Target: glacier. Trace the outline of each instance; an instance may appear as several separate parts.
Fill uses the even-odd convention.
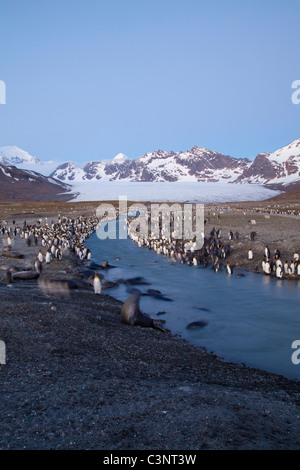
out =
[[[118,181],[100,181],[91,181],[75,182],[72,186],[72,192],[78,194],[73,201],[101,201],[118,200],[120,196],[126,196],[128,201],[176,202],[197,203],[201,204],[263,200],[272,197],[280,193],[280,191],[272,190],[261,186],[257,184],[241,184],[198,182],[140,182]]]

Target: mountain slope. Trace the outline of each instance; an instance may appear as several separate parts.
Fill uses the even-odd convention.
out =
[[[257,156],[249,168],[246,169],[241,176],[237,178],[237,182],[244,183],[257,183],[267,185],[274,188],[283,188],[292,187],[300,181],[300,137],[286,146],[272,153],[264,153]]]
[[[67,200],[71,200],[71,186],[63,183],[50,177],[46,177],[36,172],[19,169],[13,166],[7,166],[0,163],[0,201],[30,201]]]

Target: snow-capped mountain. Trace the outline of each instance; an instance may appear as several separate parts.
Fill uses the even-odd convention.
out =
[[[128,159],[128,157],[122,153],[120,153],[116,155],[111,161],[111,162],[116,163],[122,163]]]
[[[56,178],[58,174],[59,176],[59,180],[64,181],[68,181],[72,182],[77,181],[81,181],[85,179],[85,171],[77,165],[71,162],[67,162],[58,166],[55,171],[51,173],[51,177]]]
[[[6,146],[0,148],[0,163],[7,165],[13,165],[18,167],[22,169],[36,171],[44,175],[48,175],[55,170],[60,163],[59,161],[40,161],[39,158],[32,156],[28,152],[23,150],[16,146]]]
[[[60,180],[63,181],[75,182],[89,180],[110,179],[109,175],[113,168],[113,172],[117,170],[120,165],[129,160],[124,154],[120,153],[112,159],[102,162],[89,162],[82,168],[78,165],[72,162],[67,162],[60,165],[51,173],[51,176]]]
[[[294,185],[300,181],[300,138],[296,139],[296,140],[284,147],[279,149],[272,153],[263,153],[258,155],[253,162],[243,173],[237,180],[237,182],[246,183],[257,183],[274,187],[281,187],[283,188]]]
[[[0,163],[3,163],[4,165],[8,165],[31,164],[39,164],[41,163],[39,159],[33,156],[32,156],[27,152],[21,149],[16,146],[6,146],[0,148]]]
[[[203,182],[215,182],[220,181],[233,182],[242,174],[244,170],[250,166],[251,162],[246,159],[238,159],[228,156],[223,155],[217,152],[195,146],[191,149],[185,152],[181,152],[165,151],[161,150],[149,152],[142,156],[134,160],[128,158],[122,154],[118,154],[113,160],[98,162],[90,162],[85,165],[83,169],[76,165],[69,163],[60,166],[50,175],[63,181],[96,180],[105,180],[114,181],[118,180],[152,182],[161,182],[166,181],[171,182],[180,181]]]
[[[245,183],[260,184],[272,189],[286,190],[300,184],[300,137],[286,146],[272,153],[260,153],[253,161],[243,158],[234,158],[209,149],[195,146],[188,150],[179,152],[159,150],[149,152],[136,159],[130,159],[121,153],[109,160],[88,162],[83,167],[71,162],[63,163],[51,170],[50,177],[62,182],[74,185],[89,182],[107,181],[142,182],[181,182],[194,183],[201,182],[212,183],[216,182],[223,183]],[[38,173],[46,174],[47,165],[16,147],[1,147],[0,152],[0,162],[8,162],[22,168],[36,169]]]

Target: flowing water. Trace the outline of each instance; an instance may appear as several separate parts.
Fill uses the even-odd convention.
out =
[[[202,346],[228,361],[239,363],[283,375],[296,380],[300,380],[300,365],[292,363],[292,343],[300,338],[300,280],[292,281],[275,279],[259,274],[245,272],[243,277],[238,276],[236,271],[230,276],[223,270],[216,273],[210,268],[177,263],[172,265],[170,259],[163,255],[159,255],[145,247],[140,247],[129,239],[121,240],[100,240],[95,232],[88,240],[86,245],[92,252],[92,261],[100,263],[107,259],[115,268],[102,272],[106,279],[114,281],[140,276],[150,284],[134,286],[144,293],[149,289],[158,290],[166,297],[165,301],[151,296],[141,296],[140,309],[158,319],[164,319],[166,327],[192,344]],[[121,283],[119,287],[103,291],[122,301],[127,299],[133,287]],[[208,325],[197,329],[186,329],[189,322],[205,320]]]

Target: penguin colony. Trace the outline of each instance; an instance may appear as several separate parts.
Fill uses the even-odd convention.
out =
[[[204,237],[203,247],[197,251],[195,240],[177,240],[163,235],[159,238],[150,236],[141,236],[134,230],[130,230],[129,224],[128,233],[131,239],[138,244],[139,247],[144,246],[154,251],[158,254],[163,254],[171,259],[172,263],[178,262],[195,266],[200,265],[211,268],[216,272],[224,268],[229,276],[233,273],[233,266],[226,259],[231,255],[231,246],[221,238],[221,229],[216,230],[214,227],[208,237]],[[263,260],[261,265],[263,273],[269,275],[273,275],[281,279],[285,277],[290,278],[295,278],[300,277],[300,265],[299,254],[295,252],[292,259],[283,263],[278,249],[271,258],[270,248],[266,247],[263,254]],[[231,229],[228,233],[228,240],[239,239],[240,234],[236,231],[234,235]],[[250,247],[247,254],[247,260],[254,260],[254,254]],[[250,240],[254,240],[256,236],[256,232],[251,232],[250,236]],[[150,232],[151,221],[149,221],[149,234]],[[161,222],[159,224],[160,231],[162,229]],[[203,221],[206,225],[207,220]]]
[[[184,240],[179,240],[172,237],[165,236],[163,233],[161,220],[158,225],[162,234],[160,238],[152,237],[151,235],[145,236],[141,236],[135,231],[131,230],[129,225],[128,230],[128,234],[131,239],[138,244],[138,247],[145,246],[153,250],[158,254],[163,254],[169,257],[173,263],[178,262],[195,266],[200,265],[206,267],[210,267],[216,272],[224,267],[226,258],[230,255],[231,248],[229,243],[224,243],[221,239],[221,231],[214,228],[206,238],[203,233],[203,247],[197,250],[196,238]],[[226,268],[228,274],[232,274],[233,270],[232,266],[227,261]],[[151,233],[150,229],[151,225],[151,220],[149,220],[149,229],[148,233]],[[172,222],[171,225],[171,234],[174,235],[172,231]],[[192,219],[195,220],[195,214]]]
[[[44,264],[50,263],[53,258],[61,260],[66,249],[71,249],[82,260],[91,261],[92,253],[84,246],[84,242],[97,228],[99,221],[97,217],[85,217],[81,216],[76,218],[62,217],[58,215],[58,222],[49,224],[45,217],[45,225],[41,225],[41,218],[34,225],[29,225],[24,221],[23,227],[17,226],[13,220],[12,228],[5,221],[0,224],[0,234],[6,237],[7,250],[11,249],[15,237],[23,238],[27,246],[37,246],[39,239],[43,248],[38,251],[34,266],[35,273],[40,274]],[[159,254],[163,254],[169,257],[173,263],[177,262],[197,266],[211,267],[216,272],[224,268],[229,276],[233,273],[233,266],[226,260],[231,254],[231,245],[223,240],[221,230],[213,228],[209,235],[204,237],[202,248],[196,249],[196,239],[180,240],[164,236],[160,220],[159,226],[161,233],[160,238],[149,236],[141,236],[136,232],[128,227],[128,236],[140,246],[145,246]],[[299,254],[295,252],[292,259],[283,261],[277,249],[272,257],[269,248],[265,247],[261,264],[262,270],[266,275],[273,275],[281,279],[285,277],[295,278],[300,276],[300,267]],[[95,294],[101,294],[101,279],[96,273],[93,284]],[[228,234],[228,240],[239,239],[238,231],[234,235],[231,229]],[[249,249],[247,257],[251,261],[254,257],[252,249]],[[151,220],[149,220],[149,230],[151,225]],[[251,232],[253,238],[256,232]],[[173,236],[172,228],[171,224],[171,233]]]
[[[251,213],[256,213],[272,215],[272,214],[285,215],[300,216],[300,210],[295,208],[293,204],[288,207],[283,208],[279,205],[275,205],[263,207],[252,207],[249,209],[245,208],[241,209],[237,207],[233,208],[236,212]],[[211,210],[217,211],[219,210],[218,206],[211,206]],[[227,210],[229,208],[227,207],[223,207],[223,209]]]
[[[91,260],[91,252],[83,245],[87,238],[96,230],[99,220],[95,217],[85,217],[81,216],[74,219],[66,217],[62,217],[58,215],[58,222],[49,224],[47,218],[45,218],[45,225],[41,225],[42,220],[40,219],[34,225],[28,225],[25,220],[23,226],[17,226],[14,220],[11,228],[5,221],[0,226],[0,234],[7,237],[7,247],[9,251],[12,247],[14,238],[19,237],[25,240],[26,246],[37,246],[40,240],[42,247],[38,252],[34,265],[34,271],[40,274],[44,263],[49,264],[52,259],[62,260],[65,250],[70,249],[78,256],[80,260]]]

